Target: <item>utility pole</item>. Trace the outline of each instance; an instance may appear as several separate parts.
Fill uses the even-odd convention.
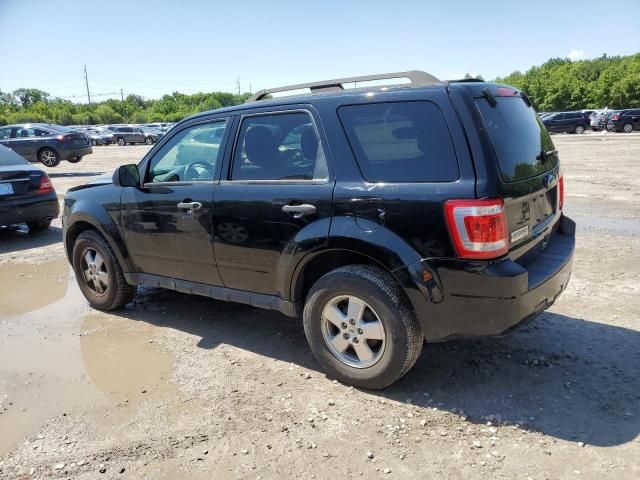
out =
[[[252,94],[252,84],[250,83],[249,89],[249,93]]]
[[[237,82],[237,88],[238,96],[242,95],[241,94],[241,88],[240,79],[238,75]]]
[[[85,81],[87,92],[88,104],[90,105],[91,103],[89,86],[87,73],[86,64],[84,66],[84,71]]]
[[[121,95],[121,103],[122,111],[123,121],[125,117],[125,110],[124,101],[123,90],[121,87],[120,91]]]

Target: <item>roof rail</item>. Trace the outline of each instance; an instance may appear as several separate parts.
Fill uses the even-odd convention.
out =
[[[410,80],[410,84],[415,85],[426,85],[430,84],[441,83],[439,79],[429,73],[417,70],[398,72],[336,79],[293,85],[261,90],[256,93],[247,99],[246,103],[262,100],[270,94],[274,93],[298,90],[308,88],[312,94],[317,93],[332,92],[344,90],[343,84],[348,83],[365,82],[370,81],[390,79],[398,79],[405,78]]]

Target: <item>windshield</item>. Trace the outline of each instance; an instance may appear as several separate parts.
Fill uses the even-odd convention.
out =
[[[499,165],[503,180],[507,182],[519,181],[532,177],[550,170],[558,164],[558,156],[549,134],[532,108],[527,105],[519,95],[511,97],[498,97],[496,106],[492,107],[485,98],[476,99],[476,103],[480,111],[490,136]]]

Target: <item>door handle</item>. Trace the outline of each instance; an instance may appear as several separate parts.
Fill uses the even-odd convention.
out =
[[[181,202],[177,204],[177,208],[182,210],[186,210],[197,211],[202,209],[202,203],[198,202]]]
[[[282,211],[288,214],[292,214],[293,218],[297,218],[296,219],[304,217],[304,216],[313,214],[316,212],[316,208],[314,205],[306,204],[299,205],[285,205],[282,207]]]

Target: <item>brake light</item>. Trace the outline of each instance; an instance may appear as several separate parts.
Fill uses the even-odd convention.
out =
[[[58,135],[56,138],[59,142],[64,143],[65,137],[64,135]]]
[[[446,222],[458,257],[470,259],[487,259],[496,258],[505,254],[508,250],[507,224],[504,209],[504,203],[502,199],[487,199],[483,200],[449,200],[444,204]]]
[[[559,209],[561,210],[563,209],[564,199],[564,179],[562,174],[559,178],[558,184],[559,194]]]
[[[511,88],[503,87],[498,87],[496,92],[496,96],[503,97],[516,96],[518,95],[518,91]]]
[[[49,193],[54,192],[54,188],[52,183],[50,179],[47,175],[43,175],[40,179],[40,183],[36,193],[39,194],[45,194]]]
[[[611,120],[612,120],[616,121],[620,119],[620,115],[616,114],[614,114],[613,116],[612,114]]]

